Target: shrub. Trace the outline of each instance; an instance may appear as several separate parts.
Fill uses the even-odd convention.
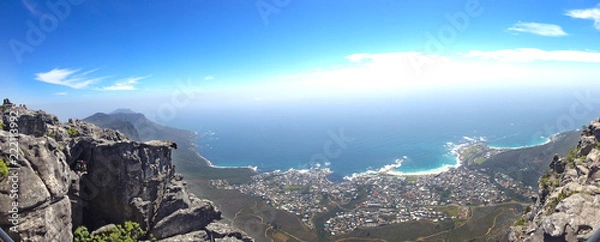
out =
[[[548,187],[549,181],[550,183],[549,178],[549,177],[546,173],[546,175],[542,176],[540,180],[540,184],[545,188]]]
[[[0,123],[0,130],[3,130],[6,126],[1,120]]]
[[[73,234],[73,241],[76,242],[87,242],[92,241],[92,239],[88,230],[85,226],[79,226],[75,231]]]
[[[559,200],[555,198],[553,199],[549,202],[548,203],[547,207],[548,207],[547,213],[548,215],[553,213],[555,211],[556,207],[558,204]]]
[[[78,135],[78,132],[76,128],[74,127],[67,129],[67,132],[70,137],[74,137]]]
[[[5,163],[3,159],[0,158],[0,177],[4,177],[4,176],[8,175],[8,167],[6,163]]]
[[[56,134],[53,130],[49,130],[43,135],[56,139]]]
[[[116,228],[111,229],[102,233],[91,236],[88,230],[85,226],[79,226],[73,234],[74,236],[74,241],[79,242],[98,242],[102,241],[111,242],[133,242],[141,240],[146,234],[146,230],[145,232],[137,222],[126,221],[123,225],[117,225]],[[147,236],[151,241],[155,240],[151,234]]]
[[[524,212],[524,213],[528,213],[532,211],[532,205],[529,205],[525,207]]]
[[[516,226],[520,226],[528,224],[529,221],[524,217],[522,217],[513,224]]]
[[[574,146],[570,147],[569,153],[567,154],[566,159],[569,161],[567,162],[572,162],[575,160],[578,150],[578,149],[574,148],[576,147],[572,147]]]

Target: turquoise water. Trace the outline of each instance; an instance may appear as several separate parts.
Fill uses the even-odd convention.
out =
[[[202,115],[186,124],[188,128],[201,134],[199,151],[216,166],[255,166],[260,171],[295,169],[304,169],[317,166],[326,167],[343,176],[379,169],[387,165],[395,164],[396,159],[403,159],[402,165],[396,170],[403,172],[420,172],[456,164],[456,157],[451,151],[455,146],[467,142],[469,138],[484,139],[492,147],[518,147],[536,145],[546,142],[548,137],[560,131],[575,129],[595,118],[593,110],[573,118],[573,122],[560,122],[569,113],[569,109],[576,100],[571,92],[560,90],[548,90],[547,93],[513,92],[485,93],[481,92],[461,93],[440,97],[436,95],[336,100],[315,100],[303,102],[262,103],[258,105],[246,106],[242,105],[202,110]]]

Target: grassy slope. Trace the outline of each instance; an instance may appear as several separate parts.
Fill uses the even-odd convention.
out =
[[[489,168],[492,170],[501,172],[521,181],[527,185],[537,187],[537,182],[548,166],[555,154],[563,155],[568,153],[570,147],[576,145],[579,139],[581,132],[571,131],[563,134],[563,138],[551,143],[539,146],[503,152],[492,157],[476,167]]]
[[[517,203],[511,203],[494,206],[482,207],[472,207],[472,213],[469,219],[448,221],[439,223],[423,222],[410,222],[385,226],[374,229],[364,229],[356,230],[348,234],[333,238],[334,240],[343,241],[347,241],[347,239],[355,239],[359,241],[373,240],[377,239],[381,241],[486,241],[487,238],[493,237],[500,241],[504,241],[508,227],[519,217],[522,206]]]

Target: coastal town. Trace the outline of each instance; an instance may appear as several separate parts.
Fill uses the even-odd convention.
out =
[[[326,177],[332,172],[327,169],[319,169],[276,171],[260,174],[252,177],[252,181],[246,184],[230,184],[223,180],[212,180],[211,185],[219,189],[237,190],[264,199],[268,205],[297,215],[309,229],[316,228],[313,218],[319,214],[326,213],[335,208],[339,210],[322,225],[329,234],[336,235],[347,233],[360,228],[373,228],[390,224],[414,221],[426,221],[435,223],[451,219],[465,219],[469,213],[469,206],[492,205],[514,200],[516,195],[524,200],[534,195],[534,189],[514,180],[510,176],[497,172],[491,177],[486,170],[482,168],[460,166],[437,174],[428,174],[415,176],[393,175],[386,173],[367,174],[353,177],[342,182],[336,183],[329,181]]]

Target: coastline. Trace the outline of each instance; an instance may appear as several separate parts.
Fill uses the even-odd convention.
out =
[[[396,159],[394,164],[389,164],[374,170],[367,170],[363,172],[347,175],[342,178],[345,180],[351,180],[358,177],[383,175],[398,176],[416,176],[437,175],[460,167],[464,165],[469,165],[469,160],[465,154],[466,150],[478,146],[483,148],[483,151],[489,154],[494,155],[511,150],[517,150],[541,146],[549,144],[559,139],[561,134],[573,131],[565,131],[550,136],[544,143],[517,147],[498,147],[488,145],[486,139],[482,137],[474,138],[464,136],[463,138],[465,142],[455,145],[449,142],[453,146],[449,153],[455,158],[455,164],[444,164],[440,167],[418,171],[406,172],[397,170],[402,166],[402,163],[407,157]],[[249,169],[256,173],[285,172],[295,171],[298,172],[308,172],[312,170],[325,170],[329,173],[335,173],[330,168],[317,166],[306,169],[298,169],[292,168],[282,171],[281,169],[264,172],[259,172],[257,166],[223,166],[215,165],[209,160],[196,151],[199,157],[205,160],[208,166],[212,168],[223,169]]]
[[[211,168],[222,169],[249,169],[255,172],[255,173],[259,173],[258,171],[258,167],[256,166],[249,166],[251,165],[245,166],[221,166],[215,165],[208,159],[203,156],[197,151],[196,152],[196,153],[199,157],[205,161],[207,166]]]
[[[567,132],[572,132],[570,131],[566,131],[564,132],[560,132],[552,135],[546,138],[546,139],[543,143],[539,144],[529,145],[513,147],[504,147],[494,146],[488,145],[489,148],[499,150],[517,150],[522,149],[535,147],[542,146],[548,144],[549,144],[555,141],[563,134]],[[579,131],[581,130],[577,129],[573,131]]]

